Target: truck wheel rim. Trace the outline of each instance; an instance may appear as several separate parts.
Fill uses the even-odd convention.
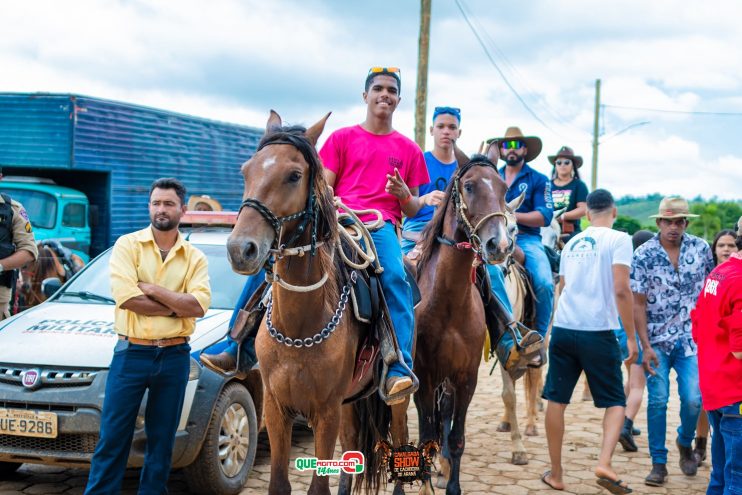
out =
[[[225,412],[222,418],[219,435],[219,456],[221,469],[226,476],[231,478],[237,476],[245,464],[249,447],[249,436],[250,432],[248,416],[246,410],[239,403],[233,403]]]

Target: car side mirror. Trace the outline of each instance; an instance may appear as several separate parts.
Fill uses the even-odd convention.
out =
[[[62,284],[61,280],[55,277],[51,277],[43,280],[41,286],[42,291],[46,298],[50,298],[61,288]]]

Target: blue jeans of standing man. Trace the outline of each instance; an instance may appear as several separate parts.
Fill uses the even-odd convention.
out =
[[[100,437],[94,453],[85,495],[119,494],[129,454],[137,416],[144,394],[148,391],[145,416],[146,452],[140,479],[139,495],[159,495],[167,493],[166,486],[170,472],[173,446],[184,400],[190,365],[190,345],[184,344],[168,347],[142,346],[119,340],[117,344],[107,378],[100,430]]]
[[[666,438],[667,406],[669,398],[670,379],[670,368],[676,369],[680,402],[680,425],[677,429],[679,444],[685,447],[690,447],[694,438],[696,426],[701,407],[701,395],[699,387],[697,356],[685,356],[681,341],[678,339],[671,353],[667,354],[656,346],[652,346],[660,363],[654,376],[647,373],[647,380],[648,402],[647,406],[648,438],[649,447],[652,463],[666,464],[668,451],[665,445]]]
[[[552,314],[554,298],[554,283],[550,264],[545,252],[539,235],[518,234],[516,242],[525,254],[525,269],[530,274],[536,298],[535,329],[544,339],[548,330]]]
[[[402,251],[394,226],[391,222],[386,222],[383,228],[371,233],[379,258],[379,262],[384,269],[380,277],[382,287],[403,359],[408,368],[412,371],[413,363],[411,355],[414,326],[414,311],[412,301],[412,289],[407,281],[403,263]],[[396,363],[389,368],[388,376],[407,376],[410,374],[400,364]]]
[[[708,412],[708,416],[712,431],[712,442],[711,446],[712,462],[712,469],[709,484],[707,490],[707,495],[735,495],[742,494],[742,401]]]

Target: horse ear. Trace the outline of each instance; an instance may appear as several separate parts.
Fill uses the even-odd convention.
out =
[[[523,202],[525,198],[526,191],[524,190],[518,197],[507,203],[507,208],[514,212],[520,207]]]
[[[305,135],[312,145],[316,145],[319,138],[324,129],[327,120],[332,112],[328,112],[325,116],[316,123],[307,129]]]
[[[457,145],[455,141],[454,142],[454,154],[457,161],[458,167],[461,167],[470,161],[470,160],[469,156],[464,153]]]
[[[280,129],[282,126],[282,120],[278,113],[271,109],[270,112],[269,118],[267,122],[266,129],[266,134],[273,133],[276,129]]]

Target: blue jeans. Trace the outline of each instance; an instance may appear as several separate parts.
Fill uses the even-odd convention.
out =
[[[678,441],[682,446],[690,447],[695,434],[696,425],[701,408],[701,396],[699,386],[697,355],[685,356],[680,339],[678,339],[675,346],[670,354],[663,353],[658,347],[653,346],[659,362],[654,377],[647,372],[647,380],[648,402],[647,406],[648,438],[649,447],[652,463],[666,464],[668,451],[665,446],[667,405],[669,398],[669,381],[670,369],[674,368],[677,374],[678,386],[680,401],[680,425],[677,429],[678,435]]]
[[[244,308],[244,307],[265,278],[265,269],[261,269],[258,273],[248,276],[240,296],[236,304],[231,318],[228,327],[231,331],[237,317],[239,310]],[[243,344],[249,356],[254,359],[253,365],[257,360],[254,349],[254,337],[250,337]],[[228,335],[228,344],[224,351],[236,357],[238,350],[238,343],[233,340]]]
[[[384,270],[380,277],[382,287],[404,362],[412,371],[413,363],[411,355],[414,326],[414,311],[412,303],[412,290],[406,279],[406,274],[404,269],[402,252],[394,225],[390,222],[386,222],[383,228],[371,233],[379,257],[379,261]],[[400,364],[396,363],[389,368],[388,377],[409,375]]]
[[[427,226],[428,222],[422,221],[416,221],[408,219],[404,221],[403,227],[403,231],[414,232],[420,232]],[[415,247],[416,243],[412,241],[402,238],[401,243],[402,251],[405,256]]]
[[[139,494],[161,495],[168,492],[166,486],[170,472],[174,440],[183,405],[190,365],[190,345],[184,344],[161,348],[131,344],[127,341],[118,341],[107,378],[100,428],[100,437],[94,453],[85,494],[118,494],[121,490],[121,485],[127,463],[137,416],[145,391],[148,391],[145,416],[146,450],[143,468],[141,472]]]
[[[548,329],[552,314],[554,298],[554,284],[550,264],[543,247],[540,236],[524,234],[518,234],[516,243],[523,251],[525,255],[525,268],[530,274],[536,298],[535,330],[545,338]]]
[[[711,476],[707,490],[707,495],[729,495],[742,494],[742,401],[708,412],[708,416],[712,431],[712,442],[711,446],[712,464]]]

